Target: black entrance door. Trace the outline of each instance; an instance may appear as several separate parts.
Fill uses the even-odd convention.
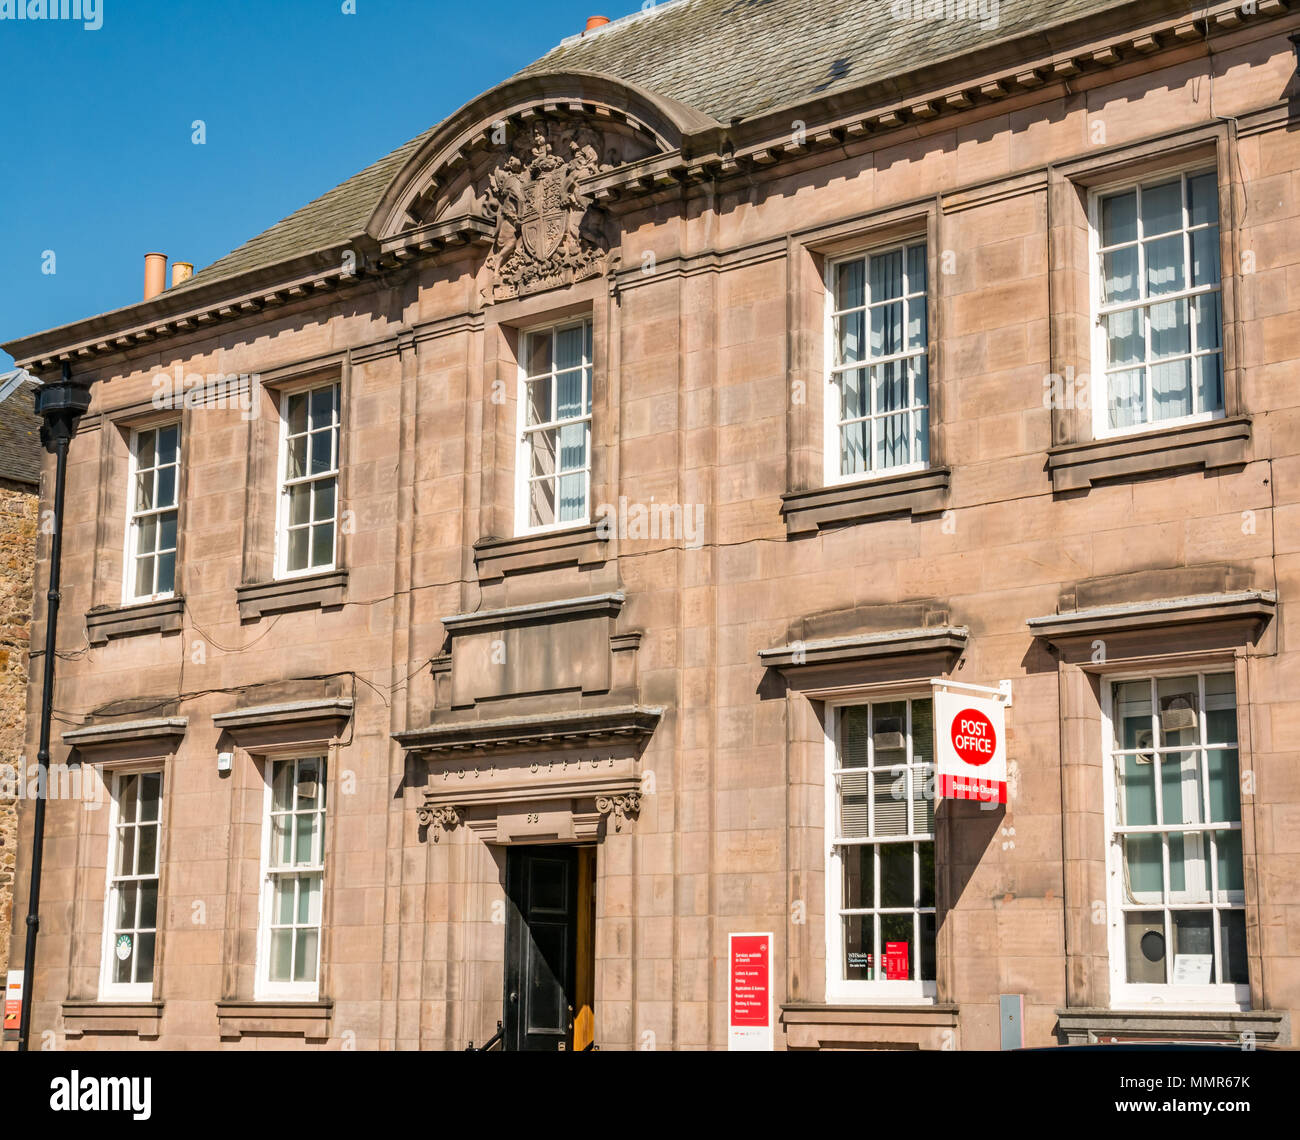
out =
[[[507,850],[506,888],[510,903],[506,935],[504,1049],[523,1051],[568,1051],[573,1047],[578,899],[578,849],[567,847],[511,847]]]

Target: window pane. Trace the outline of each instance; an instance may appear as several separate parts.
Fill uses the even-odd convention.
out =
[[[1187,300],[1182,299],[1150,306],[1149,313],[1151,356],[1156,359],[1190,352],[1191,347],[1188,321]]]
[[[840,768],[859,768],[866,767],[868,763],[868,708],[864,706],[853,706],[840,709]]]
[[[135,982],[140,983],[150,983],[153,979],[156,936],[153,932],[146,932],[138,935],[135,940]]]
[[[924,297],[919,297],[911,299],[907,304],[908,323],[907,330],[907,349],[912,350],[925,350],[928,338],[926,301]]]
[[[274,810],[289,810],[293,805],[295,764],[291,761],[275,761],[273,770],[272,791],[272,805]]]
[[[158,547],[158,533],[157,516],[151,515],[140,520],[138,526],[137,551],[142,554],[154,552]]]
[[[529,335],[528,339],[526,361],[527,376],[534,377],[551,372],[551,336],[549,332]]]
[[[912,462],[927,463],[929,458],[928,444],[929,440],[929,414],[927,409],[921,408],[912,413],[913,434],[912,453]]]
[[[297,805],[299,809],[322,806],[324,788],[322,782],[323,774],[316,758],[306,758],[298,762],[296,785]]]
[[[334,468],[333,452],[334,432],[332,428],[321,431],[317,431],[310,434],[311,463],[310,468],[311,474],[322,474]]]
[[[874,358],[893,354],[901,351],[903,342],[903,307],[900,301],[870,309],[870,352]]]
[[[307,456],[308,438],[305,434],[289,439],[286,457],[286,478],[299,478],[306,474],[307,468]]]
[[[580,470],[586,466],[586,448],[587,428],[586,423],[567,423],[559,429],[559,447],[560,467],[562,471]]]
[[[1216,226],[1204,230],[1194,231],[1190,236],[1192,264],[1192,284],[1197,286],[1218,284],[1220,280],[1220,263],[1219,254],[1220,246],[1219,231]]]
[[[1146,282],[1148,295],[1155,296],[1185,289],[1183,237],[1180,233],[1167,237],[1143,243],[1143,252],[1146,259]]]
[[[1207,754],[1207,764],[1210,819],[1215,822],[1239,822],[1241,818],[1238,754],[1236,749],[1211,749]]]
[[[554,484],[551,480],[547,479],[534,482],[530,484],[530,490],[531,526],[547,525],[555,521],[555,491]]]
[[[1224,983],[1240,985],[1248,985],[1247,949],[1244,911],[1239,910],[1219,911],[1221,928],[1220,939],[1222,954],[1222,974],[1220,980]]]
[[[303,982],[315,981],[316,974],[316,960],[318,935],[315,930],[301,930],[296,933],[297,944],[295,950],[294,981]]]
[[[855,845],[844,849],[842,859],[844,882],[843,909],[866,909],[875,907],[874,873],[873,864],[875,847],[871,845]]]
[[[872,834],[880,837],[904,835],[908,833],[907,808],[907,789],[905,775],[882,773],[875,778],[874,805],[874,824]]]
[[[157,925],[158,880],[151,880],[140,884],[138,927],[142,929],[155,929]]]
[[[868,459],[870,435],[869,421],[864,420],[846,425],[841,430],[841,473],[848,475],[868,470]]]
[[[1151,366],[1151,377],[1153,419],[1158,420],[1183,417],[1192,414],[1189,361],[1185,359]]]
[[[136,828],[128,826],[120,830],[119,856],[115,873],[121,875],[130,875],[135,873],[135,860]]]
[[[837,310],[843,310],[863,306],[865,302],[864,281],[864,261],[858,260],[844,263],[837,267],[835,283],[836,287],[835,306]]]
[[[584,373],[580,370],[561,373],[556,377],[557,405],[557,418],[577,417],[583,414],[583,381]]]
[[[296,920],[298,924],[319,925],[320,919],[320,907],[321,879],[317,876],[304,876],[299,881],[299,889],[298,904]]]
[[[587,512],[586,503],[586,477],[585,472],[573,475],[562,475],[559,480],[560,512],[560,521],[572,521],[584,518]]]
[[[1196,364],[1196,378],[1198,407],[1200,411],[1223,411],[1224,405],[1222,370],[1222,360],[1221,355],[1216,354],[1198,358]]]
[[[1199,767],[1200,754],[1196,752],[1166,753],[1160,757],[1160,773],[1165,824],[1187,824],[1201,822],[1202,791]]]
[[[311,428],[320,428],[330,425],[333,421],[333,413],[335,406],[337,388],[332,386],[318,388],[310,393]]]
[[[273,865],[283,866],[292,864],[292,846],[293,828],[291,815],[277,815],[272,817],[271,857]]]
[[[880,906],[887,908],[912,907],[914,903],[915,887],[915,873],[913,859],[914,844],[884,844],[880,846]]]
[[[1136,191],[1131,190],[1120,194],[1112,195],[1102,199],[1101,213],[1102,243],[1104,247],[1135,241],[1137,237],[1136,216]]]
[[[583,324],[558,331],[555,340],[555,366],[557,371],[579,367],[583,362],[583,357],[586,341],[586,331],[587,325]]]
[[[1131,246],[1109,252],[1102,255],[1103,301],[1108,304],[1132,301],[1139,299],[1138,274],[1139,259],[1137,246]]]
[[[1193,226],[1218,223],[1218,197],[1217,176],[1214,171],[1187,178],[1187,185],[1189,216],[1189,224]]]
[[[135,510],[140,511],[152,509],[154,505],[154,471],[147,471],[136,474],[135,495]]]
[[[134,593],[136,597],[146,597],[152,595],[154,591],[153,586],[155,563],[154,557],[137,559],[135,573],[135,586]]]
[[[910,460],[910,418],[907,414],[885,417],[875,422],[876,456],[876,468],[883,469],[908,464]]]
[[[872,369],[873,393],[876,413],[896,411],[907,405],[907,376],[903,361],[896,361],[877,366]]]
[[[874,980],[874,918],[870,915],[852,915],[844,917],[845,945],[845,980]]]
[[[127,957],[122,957],[119,951],[119,941],[114,939],[111,951],[114,955],[114,972],[113,979],[114,983],[129,984],[132,980],[132,958],[135,948],[135,938],[127,934],[125,943],[120,943]]]
[[[176,463],[178,456],[179,432],[179,425],[171,425],[159,430],[157,434],[157,462],[162,465]]]
[[[1182,193],[1181,180],[1174,180],[1163,184],[1141,188],[1141,213],[1143,234],[1147,237],[1180,229],[1182,225]]]
[[[864,838],[869,835],[868,796],[868,779],[865,772],[845,772],[840,775],[840,820],[839,835],[846,838]]]
[[[335,516],[335,501],[336,479],[331,477],[319,480],[312,484],[313,492],[313,518],[317,521],[331,519]]]
[[[868,370],[850,370],[839,374],[837,381],[841,396],[840,419],[854,419],[870,414],[870,398],[867,384]]]
[[[293,929],[281,929],[271,931],[270,960],[270,981],[275,982],[286,982],[291,980],[291,966]]]
[[[920,868],[919,873],[919,906],[924,907],[935,907],[935,886],[936,881],[934,861],[935,843],[930,841],[918,843]],[[933,936],[933,928],[930,935]]]
[[[1198,350],[1216,349],[1221,347],[1221,333],[1220,300],[1219,294],[1215,293],[1200,296],[1192,299],[1192,310],[1195,327],[1196,342]]]
[[[158,820],[158,814],[162,777],[160,773],[142,773],[139,778],[139,795],[140,807],[139,818],[143,821],[154,821]]]
[[[120,931],[130,931],[135,929],[139,887],[135,881],[119,883],[118,890],[115,930]]]
[[[317,815],[313,813],[303,813],[296,816],[296,840],[294,858],[296,863],[302,865],[310,865],[316,862],[316,851]]]
[[[157,482],[156,503],[159,508],[176,504],[176,467],[168,466],[160,469],[157,473],[158,484]]]
[[[139,432],[137,439],[137,467],[141,469],[153,468],[157,463],[157,439],[156,432],[152,430]]]
[[[865,338],[866,316],[864,310],[841,315],[835,319],[838,331],[837,340],[837,355],[836,364],[851,363],[863,360],[866,351]]]
[[[301,570],[308,567],[308,543],[309,527],[296,530],[290,530],[288,537],[287,568],[291,571]]]
[[[903,257],[901,249],[875,255],[869,259],[870,301],[874,303],[901,296],[902,290],[902,279]]]
[[[908,293],[924,293],[926,288],[926,248],[924,244],[918,244],[907,248],[907,280],[906,284]]]
[[[307,430],[307,397],[303,392],[289,396],[286,415],[288,430],[291,435],[301,434]]]
[[[881,956],[885,959],[882,963],[882,975],[886,980],[897,981],[908,981],[915,972],[914,917],[912,913],[906,914],[885,914],[880,916],[881,935],[880,944]],[[891,963],[888,957],[892,945],[901,944],[906,950],[907,970],[903,971],[899,969],[899,964],[895,959],[893,971],[890,969]]]
[[[1159,704],[1159,721],[1162,746],[1192,745],[1199,742],[1199,680],[1195,675],[1189,676],[1162,678],[1157,681],[1157,697]]]
[[[1161,842],[1157,835],[1131,835],[1123,838],[1126,894],[1127,901],[1151,902],[1160,900],[1163,880]]]
[[[1166,963],[1167,953],[1163,912],[1159,911],[1128,912],[1125,916],[1125,932],[1127,979],[1131,983],[1146,983],[1163,984],[1166,980]]]
[[[296,879],[288,875],[277,880],[275,884],[275,897],[273,907],[275,915],[275,925],[292,925],[295,911],[294,904]]]
[[[1241,831],[1226,831],[1214,832],[1216,852],[1218,887],[1218,901],[1229,901],[1229,892],[1239,893],[1244,891],[1244,879]]]
[[[552,403],[552,381],[549,375],[540,380],[529,381],[526,386],[527,392],[527,424],[532,425],[553,421],[554,417]]]
[[[1133,426],[1146,422],[1145,370],[1138,369],[1112,374],[1108,380],[1109,393],[1108,406],[1110,427],[1115,429]]]
[[[1116,758],[1121,775],[1120,823],[1127,825],[1152,825],[1156,823],[1154,764],[1151,753],[1138,753]]]
[[[152,874],[157,872],[157,843],[158,835],[157,828],[152,826],[139,827],[139,849],[137,857],[137,874]]]
[[[919,979],[925,981],[936,981],[936,916],[932,913],[918,915],[920,951],[920,966]]]
[[[334,522],[323,523],[312,526],[312,565],[317,567],[331,564],[334,556]]]
[[[1107,345],[1107,364],[1112,366],[1143,363],[1145,355],[1145,343],[1143,323],[1143,311],[1139,309],[1130,309],[1104,316],[1103,323]]]
[[[1192,963],[1183,961],[1182,967],[1201,984],[1208,984],[1214,981],[1213,955],[1214,949],[1212,914],[1208,911],[1176,911],[1172,913],[1174,937],[1174,959],[1169,981],[1174,984],[1177,980],[1177,971],[1180,965],[1179,959],[1192,956],[1200,961]],[[1200,970],[1194,969],[1199,964]],[[1189,980],[1189,984],[1197,984]]]
[[[177,543],[177,514],[174,510],[157,516],[158,525],[157,538],[159,550],[175,550]]]

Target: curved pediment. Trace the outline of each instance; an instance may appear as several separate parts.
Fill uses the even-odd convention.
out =
[[[412,156],[391,183],[371,217],[367,231],[380,242],[408,230],[468,211],[490,190],[489,176],[517,159],[523,168],[544,143],[561,162],[576,159],[584,171],[594,172],[680,149],[683,134],[717,126],[714,120],[689,107],[613,77],[594,73],[556,73],[521,75],[477,97],[443,122]]]
[[[484,290],[489,299],[515,296],[577,281],[601,272],[609,246],[604,211],[595,204],[585,186],[592,177],[640,160],[679,151],[685,134],[718,125],[694,110],[608,76],[591,73],[546,73],[516,78],[476,98],[442,124],[424,141],[391,183],[372,216],[367,230],[383,247],[422,247],[422,242],[465,231],[492,246],[485,263],[493,281]]]

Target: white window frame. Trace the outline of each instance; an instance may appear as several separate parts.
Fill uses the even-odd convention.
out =
[[[343,393],[341,381],[336,380],[303,387],[294,387],[281,391],[279,397],[280,420],[277,465],[277,508],[275,574],[277,580],[304,577],[325,573],[337,569],[340,523],[342,515],[340,458],[342,445]],[[314,484],[329,478],[334,480],[333,548],[330,563],[293,570],[288,569],[290,517],[290,489],[295,486]],[[290,398],[304,395],[308,400],[308,414],[309,418],[311,393],[331,387],[337,391],[333,429],[332,453],[333,465],[329,471],[295,477],[288,477],[289,416],[288,409]],[[308,550],[310,559],[312,524],[308,524]],[[308,465],[310,461],[310,443],[308,443]],[[310,423],[309,419],[308,437],[310,441]]]
[[[517,536],[567,530],[588,525],[592,516],[592,485],[594,394],[594,330],[592,318],[588,315],[574,319],[540,325],[519,330],[515,483],[515,532]],[[548,524],[532,525],[530,490],[532,482],[530,436],[540,431],[555,429],[575,423],[584,423],[586,430],[585,450],[586,464],[580,471],[585,477],[585,511],[580,519],[556,520]],[[534,425],[527,425],[528,346],[533,337],[546,334],[552,338],[552,404],[556,407],[554,340],[557,334],[576,327],[585,327],[591,330],[593,348],[592,355],[583,357],[584,392],[583,411],[581,415]],[[556,464],[556,511],[559,511],[559,448],[557,435]],[[563,472],[567,475],[578,474],[579,470]]]
[[[1193,675],[1198,677],[1198,742],[1192,750],[1204,751],[1206,738],[1205,676],[1234,673],[1231,663],[1220,666],[1196,665],[1102,675],[1102,758],[1105,819],[1108,942],[1110,973],[1110,1007],[1119,1010],[1247,1011],[1250,1007],[1249,984],[1215,983],[1204,985],[1128,983],[1124,922],[1123,846],[1118,827],[1118,783],[1114,769],[1114,684]],[[1172,910],[1210,909],[1209,904],[1188,904],[1169,899],[1129,909]],[[1234,675],[1234,710],[1240,726],[1240,690]],[[1238,771],[1244,770],[1241,764],[1240,729],[1237,743]],[[1202,830],[1242,830],[1240,821],[1236,827],[1206,828]],[[1161,802],[1161,788],[1157,783],[1155,792],[1157,803]],[[1169,872],[1167,864],[1163,870],[1164,882],[1168,882]],[[1212,884],[1217,877],[1217,868],[1211,866]],[[1166,945],[1172,947],[1166,923]],[[1244,896],[1241,907],[1227,907],[1245,911]],[[1221,948],[1216,954],[1216,960],[1222,962]],[[1208,797],[1208,785],[1202,793]]]
[[[868,248],[828,261],[825,269],[824,358],[826,363],[823,396],[824,483],[828,486],[860,483],[930,469],[933,434],[933,376],[930,369],[930,353],[932,310],[928,236],[917,235]],[[897,361],[904,362],[918,358],[924,360],[926,369],[927,398],[924,404],[908,404],[906,411],[913,413],[923,407],[926,413],[926,459],[896,466],[849,473],[842,473],[838,388],[835,380],[837,373],[859,369],[867,371],[868,393],[874,392],[869,371],[876,365]],[[925,343],[918,349],[909,349],[880,358],[863,357],[861,361],[846,365],[837,365],[836,317],[842,313],[835,307],[838,275],[844,265],[861,261],[869,265],[870,258],[899,250],[904,252],[903,261],[906,274],[906,249],[918,245],[924,250],[926,269],[926,286],[920,293],[904,291],[900,297],[890,300],[924,298],[926,310]],[[867,313],[871,308],[869,268],[864,268],[864,294]],[[874,413],[865,418],[875,420],[884,415]],[[868,459],[874,464],[874,450],[872,446]],[[868,339],[870,335],[869,322],[864,322]],[[907,323],[904,318],[904,338]]]
[[[177,517],[177,546],[170,551],[178,555],[180,527],[180,483],[183,445],[182,426],[180,420],[169,420],[163,422],[141,425],[131,430],[128,445],[129,458],[128,465],[127,514],[124,547],[122,599],[124,605],[141,604],[174,597],[176,593],[176,580],[179,574],[179,559],[174,557],[173,589],[138,595],[134,591],[139,541],[139,521],[148,516],[158,517],[173,510]],[[160,432],[174,426],[177,431],[177,446],[175,466],[174,503],[171,507],[136,510],[136,484],[139,473],[138,452],[140,436],[147,432]],[[155,563],[154,580],[156,585],[157,567]],[[152,470],[161,470],[156,465]]]
[[[842,840],[839,836],[839,764],[841,713],[844,708],[907,701],[906,757],[908,765],[912,763],[911,705],[913,701],[931,699],[930,692],[908,689],[897,693],[876,693],[829,701],[825,704],[825,744],[824,819],[827,866],[825,878],[826,1002],[869,1003],[911,1005],[932,1004],[937,1001],[937,980],[850,980],[845,978],[843,918],[843,862],[840,848],[851,845],[879,845],[877,840]],[[890,838],[890,842],[936,842],[936,948],[936,972],[938,967],[937,846],[936,834],[917,833]],[[937,778],[932,770],[929,783],[935,788]],[[933,908],[913,907],[914,911],[926,912]],[[914,866],[914,883],[918,872]]]
[[[1093,364],[1090,393],[1092,403],[1094,439],[1115,438],[1225,418],[1227,395],[1226,325],[1222,302],[1222,286],[1225,268],[1220,254],[1219,280],[1214,286],[1190,286],[1191,259],[1187,180],[1211,172],[1217,176],[1217,165],[1212,163],[1158,172],[1138,178],[1128,178],[1091,188],[1088,201],[1089,237],[1091,349]],[[1195,323],[1190,298],[1217,293],[1220,299],[1220,366],[1225,408],[1193,413],[1189,416],[1148,421],[1116,429],[1109,426],[1108,370],[1110,366],[1104,316],[1128,309],[1150,309],[1153,304],[1188,299],[1190,359],[1195,360]],[[1181,179],[1183,219],[1185,290],[1160,295],[1157,302],[1148,297],[1106,306],[1103,302],[1102,252],[1110,248],[1101,244],[1101,199],[1129,189],[1138,189],[1138,281],[1144,281],[1146,266],[1141,234],[1140,188],[1172,181],[1176,176]],[[1146,358],[1140,366],[1146,370],[1146,405],[1149,412],[1153,408],[1150,369],[1150,320],[1144,322]],[[1217,225],[1221,244],[1224,222],[1216,206]],[[1190,381],[1192,398],[1195,404],[1197,379],[1193,370]]]
[[[109,805],[104,911],[101,947],[98,994],[101,1001],[131,1002],[150,1002],[153,998],[160,956],[164,902],[161,879],[162,874],[165,803],[167,780],[165,769],[155,763],[121,765],[102,771],[101,776],[107,786]],[[115,881],[126,878],[140,882],[151,878],[158,882],[157,906],[155,915],[153,977],[149,982],[118,983],[113,980],[116,957],[116,915],[118,892]],[[123,776],[157,774],[160,778],[156,853],[157,869],[153,876],[119,876],[115,874],[120,819],[119,785]],[[139,831],[138,822],[132,825]]]
[[[327,752],[309,751],[268,755],[262,760],[263,794],[258,932],[254,998],[260,1001],[313,1001],[319,998],[325,935],[325,861],[329,804],[332,800],[327,783],[331,767]],[[297,763],[303,760],[316,760],[321,767],[320,782],[325,801],[324,807],[320,809],[319,860],[311,865],[294,865],[291,870],[277,871],[271,864],[273,785],[275,765],[282,762]],[[277,875],[301,876],[305,874],[320,874],[320,904],[314,981],[306,982],[274,982],[270,980],[271,943]]]

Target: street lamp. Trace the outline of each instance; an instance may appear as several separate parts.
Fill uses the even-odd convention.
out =
[[[68,447],[90,402],[89,387],[72,382],[70,365],[64,362],[60,381],[43,384],[35,396],[35,410],[42,418],[41,443],[56,458],[53,515],[53,530],[50,550],[39,741],[37,791],[34,809],[30,883],[24,961],[24,979],[18,1049],[27,1052],[33,998],[46,801],[48,790],[49,757],[58,612],[59,608],[62,532]]]

